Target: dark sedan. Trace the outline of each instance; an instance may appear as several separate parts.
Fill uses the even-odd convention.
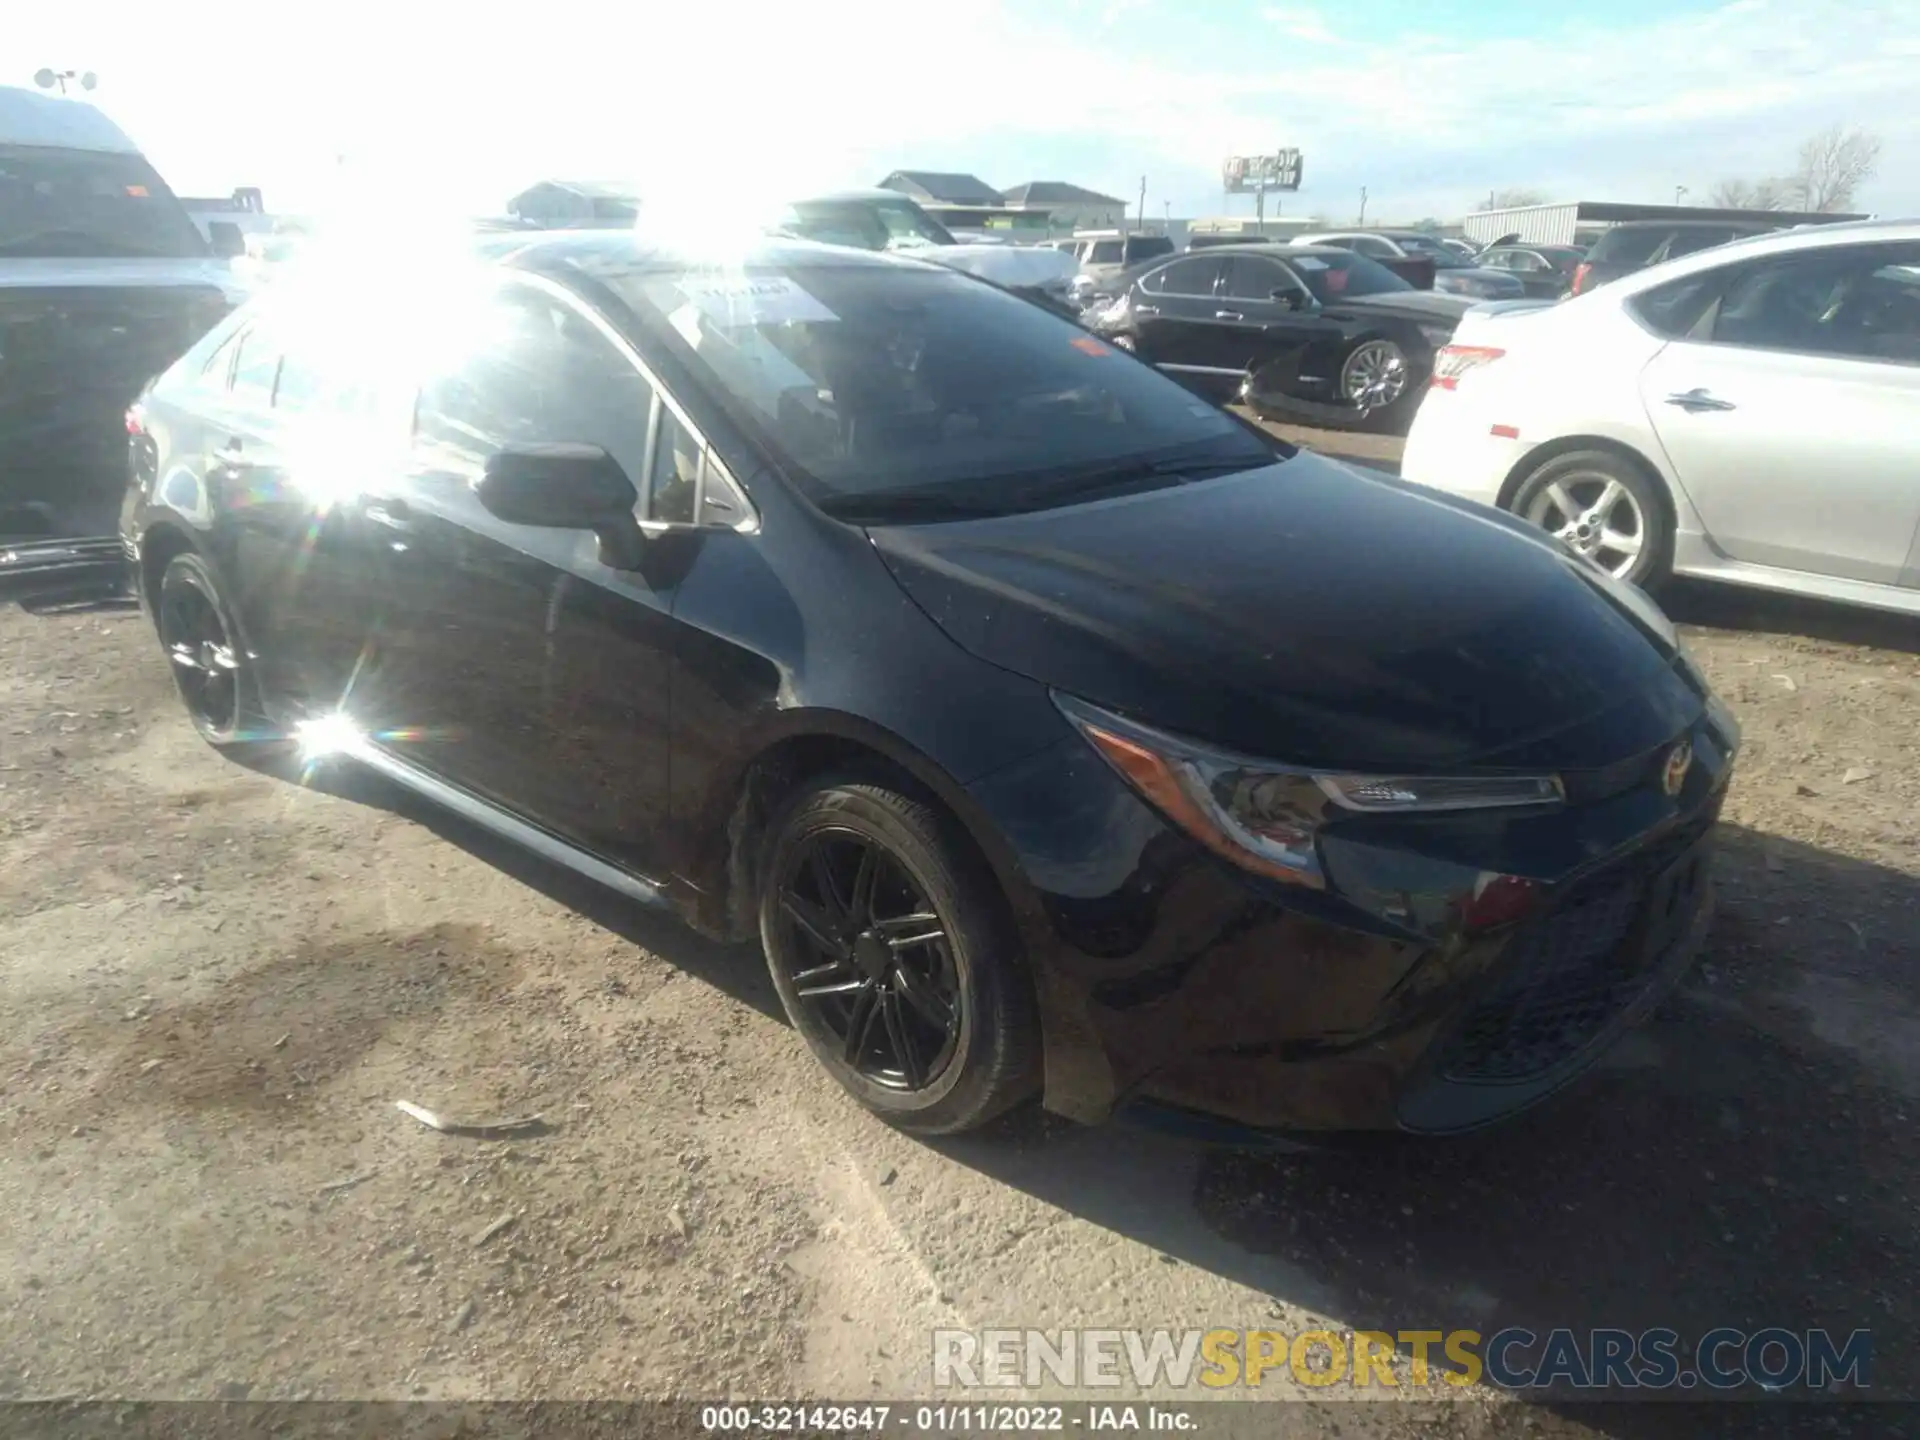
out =
[[[1480,266],[1509,274],[1519,282],[1527,298],[1559,299],[1571,293],[1573,276],[1587,253],[1581,247],[1539,244],[1503,243],[1491,247],[1478,257]]]
[[[495,264],[416,261],[387,283],[362,271],[333,292],[275,287],[169,369],[128,417],[134,473],[123,516],[140,592],[195,726],[215,746],[355,761],[637,901],[667,905],[710,934],[759,940],[792,1023],[838,1083],[880,1115],[923,1133],[967,1129],[1030,1097],[1089,1122],[1128,1105],[1253,1128],[1461,1130],[1525,1107],[1579,1072],[1674,981],[1707,917],[1706,848],[1731,769],[1735,731],[1651,603],[1521,522],[1290,450],[1079,328],[970,277],[914,260],[771,240],[711,263],[647,249],[630,233],[546,235]]]
[[[1210,249],[1139,268],[1115,297],[1082,317],[1090,328],[1216,399],[1242,399],[1269,418],[1327,426],[1405,432],[1436,352],[1449,341],[1459,318],[1475,301],[1416,288],[1368,258],[1340,248],[1254,244]]]

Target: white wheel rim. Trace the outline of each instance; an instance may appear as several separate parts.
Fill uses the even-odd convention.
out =
[[[1614,477],[1598,470],[1570,472],[1552,481],[1530,499],[1523,517],[1553,534],[1616,577],[1624,578],[1633,570],[1650,538],[1646,516],[1631,490]]]

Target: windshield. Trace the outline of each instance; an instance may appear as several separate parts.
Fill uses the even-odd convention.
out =
[[[951,233],[909,201],[866,200],[862,199],[803,201],[791,207],[795,218],[786,228],[805,239],[871,250],[951,245],[956,243]]]
[[[209,253],[199,232],[154,170],[139,155],[0,145],[0,258],[202,258]]]
[[[1375,261],[1355,253],[1330,250],[1320,254],[1285,255],[1285,260],[1301,277],[1317,301],[1323,305],[1366,296],[1415,290],[1414,286]]]
[[[1138,462],[1142,476],[1168,460],[1237,470],[1273,463],[1277,451],[1239,422],[1078,327],[1022,300],[952,272],[862,265],[799,265],[786,270],[632,277],[613,286],[671,344],[686,347],[696,368],[763,432],[823,507],[848,515],[879,497],[912,497],[986,514],[1031,507],[1051,482]]]

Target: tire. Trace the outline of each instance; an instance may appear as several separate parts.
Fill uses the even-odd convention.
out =
[[[196,729],[209,744],[232,754],[268,751],[282,741],[265,716],[250,661],[229,607],[210,568],[200,556],[188,551],[171,559],[158,585],[154,619],[161,646],[170,663],[176,689]]]
[[[849,775],[812,782],[793,797],[769,831],[759,870],[761,939],[776,989],[791,1022],[835,1080],[866,1108],[902,1129],[923,1134],[951,1134],[979,1127],[1036,1094],[1040,1075],[1039,1027],[1033,995],[1005,897],[956,824],[938,808],[877,778]]]
[[[1556,534],[1618,576],[1650,591],[1664,583],[1672,573],[1673,523],[1667,498],[1652,477],[1636,462],[1612,449],[1582,449],[1555,455],[1526,476],[1507,507],[1514,514]],[[1630,555],[1608,543],[1609,536],[1636,539],[1637,547]],[[1585,523],[1604,503],[1607,508],[1598,527]],[[1572,501],[1577,515],[1571,522],[1558,495]],[[1631,512],[1632,526],[1614,523]]]
[[[1394,379],[1382,381],[1387,391],[1380,403],[1373,404],[1357,414],[1350,428],[1371,433],[1406,433],[1420,397],[1420,388],[1415,385],[1410,360],[1403,346],[1387,336],[1373,335],[1362,338],[1342,359],[1335,389],[1342,401],[1358,408],[1363,397],[1355,388],[1356,368],[1365,369],[1370,358],[1381,357],[1393,367]]]

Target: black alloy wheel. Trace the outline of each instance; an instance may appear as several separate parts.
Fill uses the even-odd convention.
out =
[[[813,782],[792,798],[771,828],[761,863],[760,928],[771,975],[788,1017],[830,1074],[859,1102],[901,1127],[925,1133],[951,1133],[979,1126],[1029,1097],[1039,1085],[1039,1030],[1033,997],[1004,895],[965,835],[943,810],[883,777],[850,776]]]
[[[945,924],[904,869],[871,838],[851,830],[820,830],[792,849],[778,895],[779,908],[793,935],[787,964],[795,998],[808,1008],[818,1027],[839,1046],[843,1061],[858,1075],[889,1089],[919,1091],[936,1082],[952,1060],[960,1036],[965,1005]]]
[[[163,574],[155,603],[155,625],[179,695],[196,729],[211,745],[231,749],[257,745],[269,738],[256,698],[245,650],[210,569],[197,554],[187,553],[174,557]]]

